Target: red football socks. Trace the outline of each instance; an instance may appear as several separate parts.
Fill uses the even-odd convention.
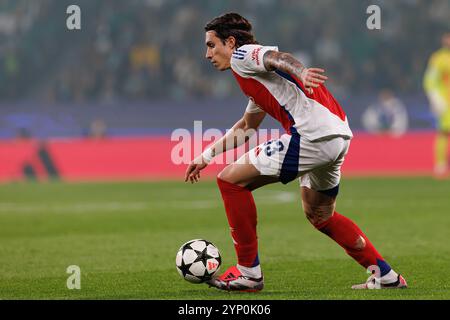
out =
[[[354,222],[336,212],[334,212],[333,216],[324,223],[314,226],[319,230],[334,240],[353,258],[361,265],[365,268],[374,265],[379,267],[382,276],[388,273],[391,269],[366,236]]]
[[[257,216],[255,203],[251,192],[247,189],[225,181],[218,178],[217,181],[223,199],[228,220],[238,260],[238,264],[245,267],[253,267],[259,265],[257,234],[256,230],[257,222]],[[381,277],[388,273],[391,269],[366,236],[354,222],[334,211],[333,216],[325,222],[315,227],[338,243],[354,259],[365,268],[373,265],[380,267]]]
[[[253,267],[259,265],[258,254],[258,248],[256,227],[257,225],[257,217],[256,208],[252,193],[247,189],[225,181],[218,178],[217,181],[223,199],[228,220],[238,260],[239,265],[247,267]]]

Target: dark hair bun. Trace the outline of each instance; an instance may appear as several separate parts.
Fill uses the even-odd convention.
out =
[[[228,23],[229,28],[231,29],[235,29],[249,32],[252,30],[252,26],[247,19],[236,13],[228,13],[223,16]]]

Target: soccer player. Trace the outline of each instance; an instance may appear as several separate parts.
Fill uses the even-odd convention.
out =
[[[267,142],[251,150],[218,174],[217,181],[223,200],[238,261],[237,265],[230,268],[222,275],[210,281],[210,285],[223,290],[256,291],[263,289],[264,279],[259,260],[257,234],[257,214],[252,191],[265,185],[279,182],[286,184],[299,177],[303,209],[307,218],[315,228],[333,239],[354,259],[365,268],[371,267],[379,272],[371,275],[367,282],[351,287],[356,289],[377,288],[403,288],[407,286],[403,277],[395,272],[377,251],[367,237],[354,222],[335,211],[340,179],[340,169],[348,150],[352,134],[344,111],[323,84],[326,79],[322,69],[306,68],[289,53],[279,52],[277,47],[259,45],[254,38],[251,24],[239,14],[228,13],[214,19],[205,26],[206,58],[220,71],[231,69],[234,76],[243,92],[250,100],[242,118],[222,137],[191,162],[186,171],[185,181],[198,182],[201,172],[214,157],[243,143],[242,135],[248,130],[257,129],[267,113],[279,121],[286,131],[279,139]]]
[[[435,142],[435,167],[434,169],[436,176],[441,177],[448,174],[448,139],[450,131],[450,32],[443,35],[442,40],[442,48],[433,54],[430,59],[424,78],[424,87],[430,102],[431,109],[438,122],[437,126],[438,131]]]

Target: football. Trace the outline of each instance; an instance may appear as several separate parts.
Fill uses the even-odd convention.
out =
[[[181,246],[176,255],[176,267],[181,277],[192,283],[201,283],[210,280],[219,270],[221,263],[221,257],[218,248],[212,243],[206,240],[200,239],[195,239],[187,242]]]

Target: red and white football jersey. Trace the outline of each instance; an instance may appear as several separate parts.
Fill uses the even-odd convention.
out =
[[[244,45],[234,51],[231,60],[231,66],[233,73],[245,95],[250,99],[246,111],[251,113],[264,111],[279,121],[289,134],[297,133],[301,136],[311,141],[340,136],[350,140],[353,136],[346,115],[341,107],[324,85],[314,89],[312,95],[307,91],[301,81],[293,75],[284,73],[278,70],[271,72],[267,71],[263,62],[263,55],[270,50],[278,51],[278,47],[255,45]]]

